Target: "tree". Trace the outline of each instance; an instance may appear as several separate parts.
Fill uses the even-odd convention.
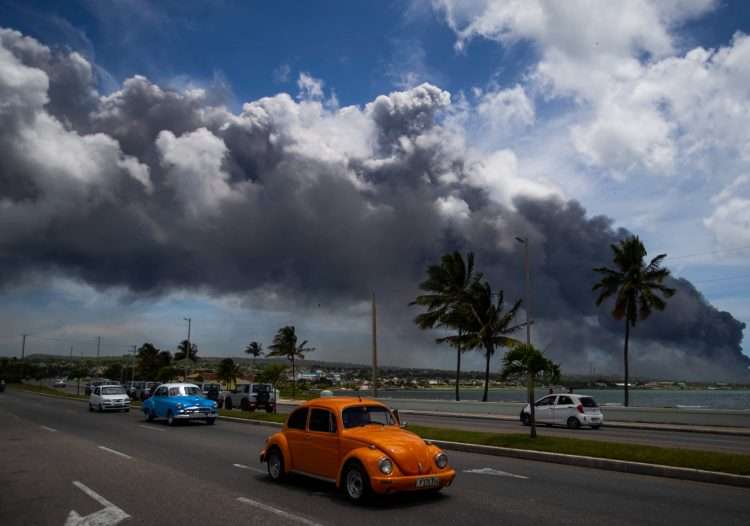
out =
[[[614,305],[612,315],[615,320],[625,320],[624,359],[624,405],[629,406],[629,373],[628,352],[630,329],[635,327],[638,319],[643,320],[647,319],[653,310],[663,311],[666,307],[665,299],[674,295],[675,290],[662,284],[665,279],[670,276],[670,271],[660,266],[667,254],[660,254],[646,264],[644,260],[647,254],[645,247],[637,236],[631,236],[612,246],[614,269],[600,267],[592,270],[602,275],[601,280],[593,286],[593,291],[600,291],[596,301],[598,307],[606,299],[614,296]]]
[[[287,358],[291,363],[292,367],[292,399],[296,394],[296,380],[295,359],[304,359],[304,353],[313,351],[316,349],[306,347],[308,341],[304,340],[301,344],[297,344],[298,340],[294,326],[286,326],[279,329],[277,333],[274,337],[273,342],[269,347],[272,350],[266,355],[269,357],[279,356]]]
[[[188,365],[191,361],[194,365],[198,360],[197,354],[198,350],[197,344],[191,343],[187,340],[183,340],[179,344],[174,356],[175,360],[180,361],[184,361],[184,371],[185,380],[187,380],[188,370]]]
[[[165,366],[160,368],[156,374],[154,379],[160,383],[164,383],[172,381],[177,375],[177,371],[174,367],[170,366]]]
[[[480,280],[483,275],[474,272],[474,258],[473,253],[468,253],[465,262],[460,252],[456,251],[442,256],[440,265],[432,265],[427,268],[427,279],[420,284],[420,289],[427,293],[418,296],[410,305],[418,305],[426,307],[426,312],[419,314],[414,321],[419,328],[424,330],[439,327],[444,327],[458,330],[457,338],[438,338],[437,343],[446,341],[457,349],[455,400],[460,401],[460,377],[462,346],[462,336],[470,320],[471,314],[467,308],[472,286]]]
[[[472,313],[466,328],[466,333],[461,338],[465,348],[481,348],[485,354],[486,363],[483,402],[488,400],[490,361],[497,347],[512,347],[517,345],[521,342],[506,335],[518,329],[522,325],[510,326],[521,303],[519,299],[508,311],[504,310],[504,291],[497,292],[497,301],[493,303],[493,293],[490,284],[486,282],[477,282],[471,286],[471,298],[468,307]]]
[[[226,358],[221,361],[217,370],[217,378],[229,387],[234,385],[241,373],[240,366],[234,362],[232,358]]]
[[[261,344],[255,341],[251,341],[248,345],[244,351],[247,354],[253,356],[253,367],[255,367],[255,362],[257,358],[263,355],[263,349]]]
[[[286,374],[288,367],[282,364],[267,364],[256,376],[255,381],[259,383],[269,383],[273,385],[275,389],[283,380]]]
[[[137,368],[141,376],[147,379],[155,377],[160,368],[166,365],[161,363],[160,356],[160,351],[153,344],[146,342],[137,351]]]
[[[535,405],[534,387],[536,382],[540,381],[547,384],[554,384],[559,382],[560,376],[560,367],[548,359],[531,344],[519,344],[506,353],[503,359],[503,369],[502,376],[503,380],[514,379],[525,380],[527,387],[528,402],[530,407],[530,421],[531,429],[530,434],[531,438],[536,438]]]

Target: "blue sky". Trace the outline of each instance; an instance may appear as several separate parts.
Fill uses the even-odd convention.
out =
[[[685,117],[658,110],[661,104],[674,108],[689,107],[692,100],[714,100],[725,94],[731,106],[739,76],[723,73],[718,53],[706,61],[706,71],[718,79],[711,93],[698,92],[660,102],[636,100],[630,95],[647,88],[666,93],[675,89],[670,83],[689,66],[688,53],[697,48],[740,51],[735,35],[750,32],[750,7],[746,2],[689,0],[673,12],[661,12],[658,22],[648,18],[650,12],[637,1],[630,13],[644,18],[642,29],[606,29],[606,13],[577,13],[580,31],[565,17],[559,18],[560,32],[544,32],[484,9],[484,2],[269,2],[28,1],[24,3],[0,1],[0,26],[13,28],[53,48],[77,51],[95,66],[100,94],[114,93],[132,75],[144,75],[155,84],[180,90],[206,86],[221,91],[230,110],[239,114],[243,103],[285,92],[298,99],[300,74],[305,73],[321,85],[327,104],[363,106],[380,95],[430,82],[476,110],[465,129],[465,141],[484,154],[507,148],[518,162],[518,179],[581,202],[590,213],[612,216],[617,224],[639,232],[651,248],[671,254],[674,273],[692,280],[709,300],[750,324],[750,233],[733,227],[743,220],[749,195],[742,177],[749,173],[746,134],[733,123],[708,126],[704,115]],[[57,322],[44,324],[37,332],[81,339],[73,326],[111,323],[112,340],[123,341],[145,337],[151,328],[174,318],[177,326],[165,329],[164,341],[180,335],[182,313],[190,310],[211,321],[209,342],[220,351],[241,345],[243,325],[221,322],[242,316],[243,309],[231,300],[198,293],[109,303],[106,292],[84,284],[56,284],[7,292],[2,308],[7,313],[46,309]],[[306,322],[321,342],[336,343],[340,328],[325,324],[326,314]],[[268,341],[273,327],[288,314],[264,311],[255,313],[256,328]],[[737,146],[729,153],[708,143],[711,130],[726,129],[726,143]],[[487,108],[517,123],[496,129],[477,108]],[[99,306],[77,320],[67,318],[64,312],[91,303]],[[0,339],[0,354],[15,353],[17,334]],[[644,122],[655,134],[647,147],[639,137]],[[360,320],[355,341],[367,342],[367,322]],[[585,45],[600,46],[600,40],[606,64],[586,50]],[[136,335],[117,328],[128,323],[143,326]],[[613,118],[638,117],[610,130]],[[640,61],[641,71],[622,73],[633,66],[629,59]],[[489,104],[497,94],[507,96],[501,106]],[[11,329],[18,333],[27,331],[18,320]],[[607,33],[623,34],[622,40],[607,38]],[[523,113],[525,102],[532,106],[530,115]]]

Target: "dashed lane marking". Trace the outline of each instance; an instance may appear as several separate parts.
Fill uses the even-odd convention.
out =
[[[103,506],[104,508],[91,514],[84,516],[80,516],[75,510],[71,510],[68,515],[65,526],[112,526],[130,517],[127,513],[79,481],[73,481],[73,485]]]
[[[528,479],[528,476],[519,475],[487,467],[488,468],[483,468],[464,470],[464,473],[479,474],[484,475],[497,476],[501,476],[522,479]]]
[[[237,497],[238,501],[287,519],[309,526],[321,526],[320,524],[298,515],[268,505],[245,497]]]
[[[53,428],[46,426],[42,425],[41,428],[46,430],[50,432],[57,432],[57,430]]]
[[[132,459],[132,457],[126,454],[107,447],[101,445],[97,447],[100,449],[108,452],[122,457],[128,459]]]
[[[248,470],[256,472],[261,474],[265,474],[266,472],[267,471],[257,468],[256,468],[242,464],[235,463],[233,466],[240,469]]]

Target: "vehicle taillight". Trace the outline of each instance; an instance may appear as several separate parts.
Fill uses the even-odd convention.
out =
[[[578,412],[583,414],[584,413],[584,409],[582,404],[578,404],[577,407]]]

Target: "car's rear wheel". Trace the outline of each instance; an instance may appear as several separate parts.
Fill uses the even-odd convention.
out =
[[[520,418],[522,425],[527,426],[529,426],[531,422],[530,421],[530,416],[528,413],[522,412]]]
[[[266,408],[266,412],[269,413],[273,413],[273,407],[271,406],[267,406]]]
[[[225,409],[230,410],[234,409],[233,408],[232,398],[227,398],[224,403]]]
[[[283,456],[278,448],[275,447],[270,449],[267,455],[266,459],[268,475],[271,480],[277,482],[283,480],[285,476]]]
[[[149,409],[147,409],[146,412],[146,418],[148,422],[153,422],[154,418],[155,420],[155,415],[153,411]]]
[[[594,430],[598,430],[601,426],[602,425],[593,425],[590,427]]]
[[[571,429],[579,429],[581,424],[579,420],[575,417],[569,417],[567,421],[567,427]]]
[[[357,462],[350,462],[344,470],[342,486],[348,499],[353,502],[361,502],[366,500],[370,492],[369,480],[362,466]]]
[[[240,405],[241,410],[246,411],[250,411],[250,405],[248,400],[246,399],[242,399]]]
[[[167,423],[169,426],[173,426],[176,425],[176,421],[177,422],[171,410],[170,409],[167,413]]]
[[[206,420],[206,424],[210,425],[214,425],[215,421],[215,418],[207,418]]]

